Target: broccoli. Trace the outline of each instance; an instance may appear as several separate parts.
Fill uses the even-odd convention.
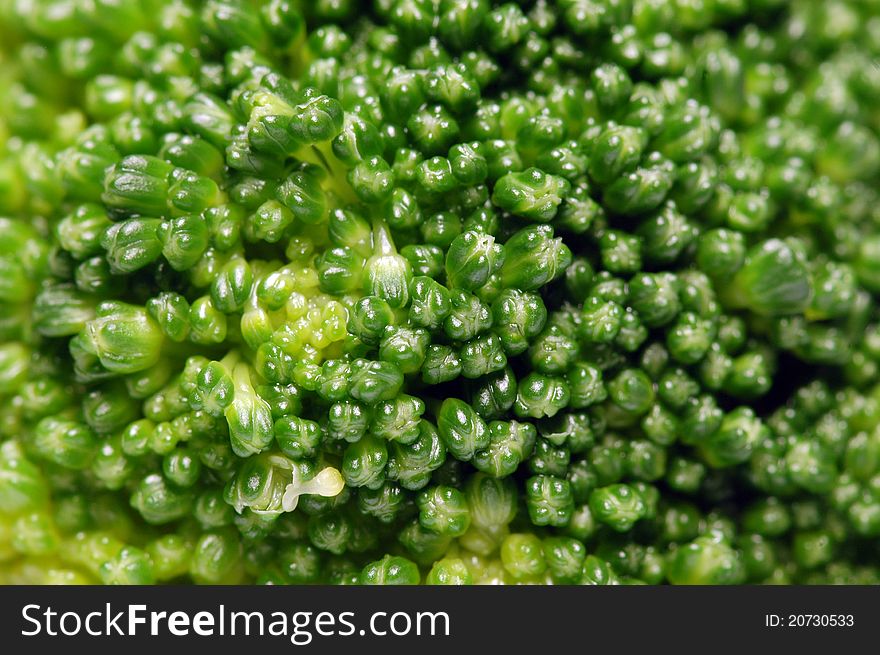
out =
[[[372,0],[150,0],[146,2],[0,1],[0,387],[0,583],[204,584],[603,584],[880,583],[875,544],[880,534],[880,89],[879,0]]]

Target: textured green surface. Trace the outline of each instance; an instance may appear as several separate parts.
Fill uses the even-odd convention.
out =
[[[205,0],[0,0],[0,583],[586,583],[876,583],[880,513],[880,1],[850,0]]]

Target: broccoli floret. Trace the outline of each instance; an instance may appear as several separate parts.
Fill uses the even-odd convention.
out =
[[[880,120],[876,5],[855,0],[703,3],[463,0],[310,2],[157,0],[151,3],[93,2],[59,9],[55,0],[0,2],[0,409],[0,583],[603,584],[878,583],[871,546],[880,534]]]

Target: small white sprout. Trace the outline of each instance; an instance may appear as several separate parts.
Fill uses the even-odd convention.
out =
[[[282,500],[282,510],[286,512],[294,511],[298,504],[299,496],[306,494],[333,497],[339,494],[344,487],[344,481],[342,475],[336,468],[330,467],[325,468],[312,478],[308,480],[301,479],[301,473],[299,467],[294,466],[292,470],[292,482],[286,488]]]

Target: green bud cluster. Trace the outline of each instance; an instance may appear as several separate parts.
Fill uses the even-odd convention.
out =
[[[559,0],[154,0],[150,2],[0,1],[0,303],[0,583],[403,584],[600,584],[877,583],[880,576],[872,548],[880,533],[880,144],[878,0],[709,0],[698,2]]]

